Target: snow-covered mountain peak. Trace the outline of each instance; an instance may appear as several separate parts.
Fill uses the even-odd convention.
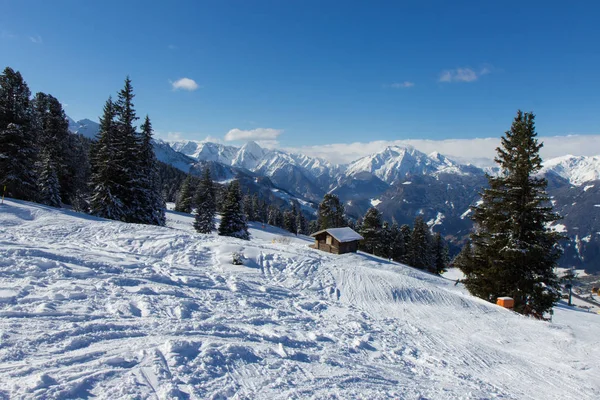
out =
[[[99,131],[100,125],[96,122],[89,119],[84,119],[76,121],[69,117],[67,117],[68,122],[69,126],[69,131],[70,131],[76,134],[80,134],[90,139],[94,139]]]
[[[566,179],[573,185],[579,186],[587,182],[600,179],[600,156],[582,156],[566,155],[544,161],[543,165],[542,173],[554,173]]]
[[[443,173],[466,174],[475,172],[476,168],[459,164],[436,152],[429,155],[423,153],[411,146],[388,146],[382,151],[362,158],[351,163],[346,171],[347,175],[355,175],[360,172],[369,172],[386,182],[390,184],[414,174],[434,174]]]
[[[259,146],[256,142],[252,141],[248,141],[240,148],[232,161],[232,165],[248,169],[252,171],[267,152]]]

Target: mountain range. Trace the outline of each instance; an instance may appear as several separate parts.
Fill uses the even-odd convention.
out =
[[[247,189],[280,201],[282,205],[292,199],[298,200],[306,212],[315,213],[317,205],[326,193],[335,193],[343,201],[348,215],[358,220],[372,205],[380,210],[386,220],[395,219],[398,223],[411,225],[416,215],[421,215],[432,229],[444,235],[450,244],[452,254],[457,252],[472,227],[469,207],[479,201],[481,189],[487,186],[486,174],[495,174],[497,170],[457,162],[437,152],[426,154],[412,147],[392,146],[344,165],[333,164],[326,160],[276,149],[266,149],[251,140],[240,147],[204,141],[165,141],[157,139],[153,145],[158,159],[183,171],[197,174],[208,165],[215,179],[224,182],[237,177]],[[566,238],[562,243],[565,253],[561,260],[561,266],[583,269],[590,273],[600,272],[600,156],[590,157],[566,155],[561,157],[545,160],[541,174],[548,178],[548,192],[555,210],[564,218],[553,225],[554,229],[564,234]],[[91,137],[97,133],[97,124],[90,120],[70,121],[71,131]]]

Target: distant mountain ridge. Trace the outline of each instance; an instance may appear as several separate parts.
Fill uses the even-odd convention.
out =
[[[344,165],[337,165],[321,159],[274,149],[265,149],[253,141],[238,147],[211,142],[179,141],[166,143],[174,150],[198,163],[209,161],[233,168],[233,172],[246,170],[257,176],[267,177],[270,183],[294,196],[317,204],[326,192],[336,193],[344,203],[348,214],[354,218],[360,218],[371,205],[379,209],[387,220],[395,219],[399,223],[411,224],[416,215],[421,215],[433,230],[444,234],[456,252],[473,226],[469,218],[469,207],[479,200],[481,191],[487,184],[486,173],[498,174],[498,168],[483,168],[458,162],[437,152],[426,154],[410,146],[392,146]],[[574,266],[600,272],[600,157],[567,156],[545,160],[542,172],[549,180],[548,192],[556,209],[564,218],[553,226],[569,238],[563,244],[565,254],[561,261],[561,266]]]
[[[344,203],[349,216],[358,220],[373,205],[383,213],[385,219],[410,224],[420,214],[431,228],[445,236],[456,251],[472,228],[468,208],[479,200],[481,191],[487,184],[486,173],[499,174],[498,168],[483,168],[458,162],[437,152],[426,154],[410,146],[392,146],[344,165],[333,164],[327,160],[281,150],[264,148],[251,140],[240,147],[204,141],[164,141],[157,138],[153,144],[158,159],[187,173],[199,174],[202,169],[208,166],[217,180],[224,182],[236,177],[248,188],[285,203],[296,198],[309,213],[327,193],[336,193]],[[569,239],[563,243],[565,254],[560,265],[584,268],[589,272],[600,272],[600,156],[591,157],[566,155],[545,161],[541,173],[549,180],[548,191],[555,208],[564,218],[553,225]],[[70,130],[94,138],[100,125],[89,120],[74,121],[70,119]]]
[[[82,135],[90,139],[94,139],[99,131],[100,127],[99,123],[88,119],[84,119],[76,121],[69,117],[67,118],[69,125],[69,130],[74,133]]]

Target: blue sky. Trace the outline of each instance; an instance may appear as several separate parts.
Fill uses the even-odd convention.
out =
[[[358,2],[295,0],[258,1],[174,1],[166,2],[134,1],[0,0],[0,64],[20,70],[33,92],[42,91],[53,94],[66,104],[66,112],[75,119],[99,117],[106,98],[120,89],[126,74],[133,79],[138,115],[149,114],[160,137],[203,139],[208,136],[224,141],[228,131],[233,139],[245,137],[272,140],[285,147],[318,146],[323,144],[418,139],[444,140],[502,136],[518,108],[536,112],[539,135],[600,134],[600,28],[600,3],[594,1],[566,2],[550,1],[364,1]],[[199,85],[195,90],[174,89],[172,84],[185,77]]]

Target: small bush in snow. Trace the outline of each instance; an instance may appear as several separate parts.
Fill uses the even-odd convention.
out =
[[[291,243],[291,239],[290,237],[280,236],[278,237],[273,239],[273,243],[285,244],[287,245]]]

